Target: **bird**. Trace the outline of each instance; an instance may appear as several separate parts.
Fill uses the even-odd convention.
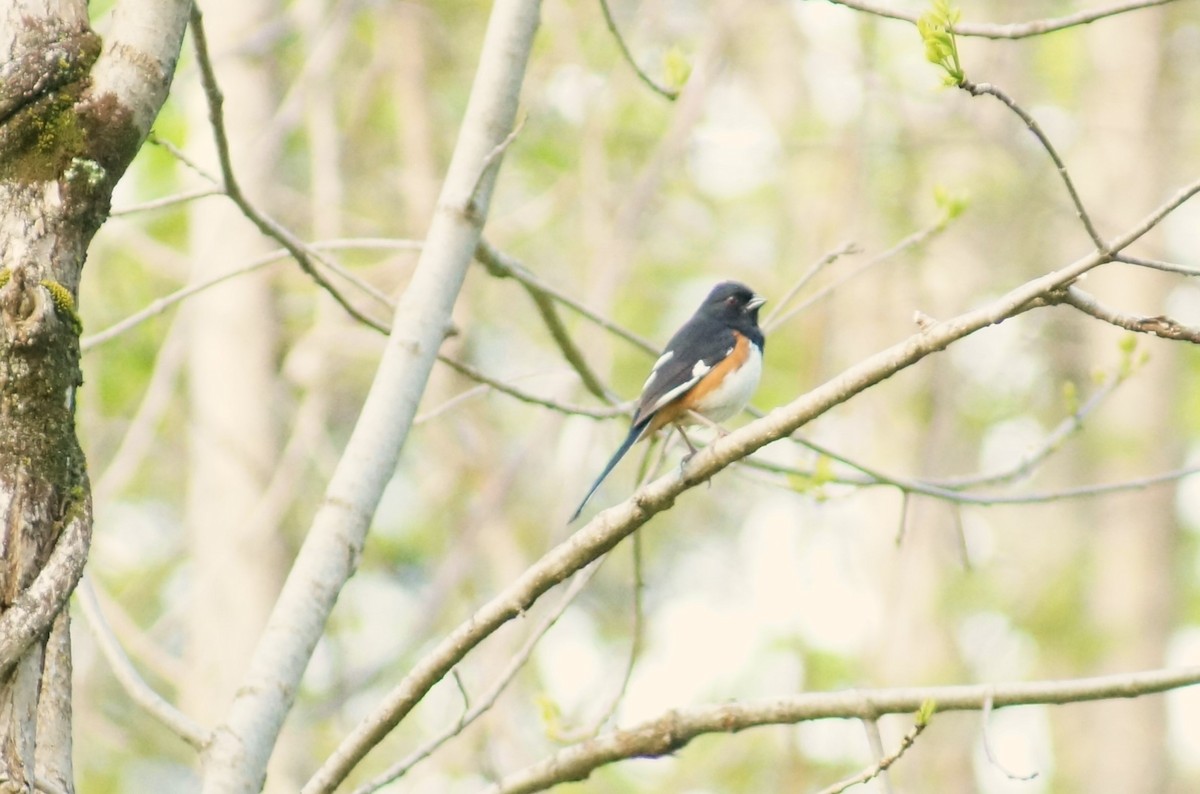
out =
[[[633,445],[668,425],[675,425],[691,450],[695,452],[681,425],[699,420],[715,424],[733,417],[744,408],[757,388],[761,375],[765,339],[758,323],[758,310],[766,301],[743,283],[724,280],[714,286],[695,313],[668,341],[665,350],[653,366],[639,396],[629,433],[589,489],[568,523],[575,521],[598,488]]]

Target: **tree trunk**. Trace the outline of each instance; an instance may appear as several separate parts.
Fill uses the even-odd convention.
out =
[[[112,189],[144,139],[168,89],[186,18],[187,3],[125,2],[114,16],[113,31],[104,47],[89,27],[86,2],[15,0],[0,7],[0,285],[0,548],[0,792],[73,791],[71,760],[71,716],[69,620],[64,608],[85,564],[91,526],[90,488],[83,454],[74,430],[74,392],[82,382],[79,361],[79,322],[74,303],[88,245],[108,212]]]

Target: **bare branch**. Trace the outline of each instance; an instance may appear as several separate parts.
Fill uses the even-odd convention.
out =
[[[811,280],[826,268],[843,256],[860,253],[861,249],[852,241],[847,241],[828,252],[810,266],[784,296],[775,301],[773,306],[761,323],[764,331],[770,331],[776,324],[775,319]]]
[[[563,414],[585,416],[597,419],[606,419],[629,414],[625,407],[619,406],[603,409],[594,409],[576,405],[571,405],[540,397],[516,388],[510,384],[486,375],[474,367],[439,352],[438,360],[466,377],[524,402],[544,407]]]
[[[542,618],[522,646],[510,660],[491,687],[474,707],[469,708],[443,732],[427,741],[405,758],[357,789],[352,794],[369,794],[407,774],[415,765],[426,758],[488,711],[527,662],[539,642],[584,589],[601,567],[603,558],[591,566],[578,571],[553,609]]]
[[[671,473],[640,488],[631,498],[601,513],[534,564],[469,619],[442,639],[347,737],[304,789],[305,794],[331,791],[372,747],[384,738],[464,655],[500,626],[520,614],[543,593],[607,551],[657,513],[669,508],[678,496],[766,444],[791,434],[799,427],[856,394],[982,328],[995,324],[1039,305],[1037,299],[1109,260],[1095,251],[1080,260],[1028,282],[983,307],[929,327],[847,369],[838,376],[770,414],[720,438],[688,460],[680,472]],[[1140,234],[1145,221],[1123,239],[1133,239]],[[1200,181],[1190,188],[1191,194],[1200,190]]]
[[[1097,230],[1075,187],[1064,162],[1051,142],[1034,118],[998,87],[985,83],[976,84],[969,81],[964,81],[959,87],[974,96],[989,95],[997,99],[1019,116],[1052,160],[1076,210],[1077,216],[1083,224],[1090,239],[1098,251],[1107,252],[1109,247]]]
[[[393,315],[391,330],[379,367],[354,428],[258,644],[224,725],[217,728],[204,759],[204,793],[259,790],[264,783],[266,766],[286,714],[290,711],[306,666],[319,641],[341,589],[356,568],[372,516],[400,456],[478,240],[496,181],[496,169],[486,169],[479,181],[480,166],[511,129],[540,11],[538,0],[497,0],[491,11],[474,80],[439,202],[414,273]],[[309,791],[332,788],[346,776],[326,769],[307,787]]]
[[[104,617],[95,593],[89,580],[84,578],[77,591],[79,604],[100,650],[117,680],[131,700],[162,725],[197,750],[203,750],[209,739],[208,733],[193,720],[154,691],[143,679],[125,653]]]
[[[890,793],[891,787],[887,780],[886,772],[893,765],[914,745],[916,740],[929,724],[928,720],[918,720],[902,739],[896,750],[889,754],[880,758],[876,763],[857,774],[823,789],[819,794],[839,794],[854,786],[868,782],[876,777],[883,775],[885,791]],[[874,737],[878,742],[878,732],[877,723],[873,720],[866,723],[871,726],[875,726]]]
[[[934,223],[908,235],[887,249],[869,258],[832,283],[827,285],[788,311],[771,316],[764,325],[764,330],[768,332],[826,298],[839,288],[870,269],[888,260],[909,249],[920,245],[945,229],[947,225],[947,218],[940,218]]]
[[[952,504],[988,506],[1044,503],[1074,498],[1094,497],[1170,483],[1200,473],[1200,465],[1176,469],[1154,475],[1111,483],[1091,485],[1057,490],[1019,494],[974,493],[925,481],[887,475],[866,465],[850,460],[832,450],[806,440],[804,444],[820,454],[851,467],[862,473],[857,477],[844,475],[824,478],[826,482],[863,487],[880,486],[893,487],[905,494],[914,494],[935,498]],[[793,467],[755,459],[742,460],[743,465],[762,470],[790,476],[812,477],[814,473]]]
[[[1073,285],[1066,290],[1061,301],[1092,317],[1133,332],[1150,334],[1161,338],[1200,343],[1200,329],[1184,325],[1166,316],[1151,317],[1127,314],[1103,305],[1093,296]]]
[[[1005,684],[984,684],[845,691],[829,693],[809,693],[774,699],[700,706],[674,710],[654,719],[568,747],[544,760],[505,777],[487,790],[488,794],[528,794],[560,783],[586,779],[594,770],[609,763],[633,757],[657,757],[676,752],[698,736],[717,733],[732,733],[763,725],[786,725],[831,718],[871,720],[886,714],[912,713],[934,700],[938,711],[981,711],[990,694],[995,707],[1073,703],[1142,696],[1200,684],[1200,666],[1088,678]]]
[[[286,228],[259,211],[244,195],[234,173],[224,121],[223,99],[208,52],[201,13],[198,6],[193,4],[191,8],[191,22],[192,36],[203,85],[209,108],[210,120],[221,168],[224,191],[246,217],[264,234],[278,241],[305,272],[323,289],[327,292],[353,317],[363,323],[386,332],[387,326],[367,316],[356,307],[320,273],[302,242]]]
[[[1175,0],[1130,0],[1095,10],[1078,12],[1064,17],[1009,24],[961,23],[953,26],[953,32],[959,35],[995,39],[1020,39],[1044,34],[1083,25],[1109,17],[1147,8],[1169,4]],[[916,24],[917,16],[902,13],[866,0],[827,0],[831,3],[878,16]]]
[[[475,256],[482,263],[484,258],[488,259],[487,267],[494,275],[514,278],[528,288],[532,288],[574,311],[600,327],[616,335],[656,357],[661,351],[658,345],[609,320],[565,293],[547,284],[535,275],[525,266],[513,258],[499,251],[485,239],[481,239]]]
[[[81,351],[86,352],[115,338],[146,321],[161,314],[174,305],[197,293],[218,285],[230,279],[250,273],[291,256],[291,251],[285,248],[271,251],[245,264],[227,272],[187,286],[152,302],[143,309],[115,323],[104,330],[83,338],[81,342]],[[301,244],[307,249],[313,251],[353,248],[378,249],[417,250],[421,247],[419,242],[406,240],[388,240],[368,238],[357,240],[350,238]],[[369,320],[368,326],[379,330],[387,330]],[[389,308],[394,309],[394,302],[383,296]]]
[[[599,0],[606,24],[617,43],[622,56],[631,67],[642,82],[653,91],[668,100],[673,102],[680,95],[678,90],[668,88],[656,82],[638,65],[622,35],[619,31],[607,0]]]
[[[1192,266],[1152,259],[1137,257],[1124,254],[1113,256],[1113,260],[1141,267],[1168,272],[1178,273],[1189,276],[1200,276],[1200,267]]]
[[[1028,476],[1042,463],[1065,444],[1067,440],[1082,429],[1086,420],[1132,374],[1128,369],[1118,366],[1106,378],[1099,388],[1049,432],[1041,444],[1021,457],[1011,465],[1000,470],[961,477],[931,479],[927,482],[933,485],[953,489],[959,489],[1012,482]]]
[[[533,301],[547,328],[566,360],[578,374],[585,388],[596,397],[608,403],[616,402],[611,394],[588,364],[582,353],[574,343],[558,315],[553,299],[547,292],[527,279],[517,279]],[[520,264],[481,240],[476,249],[475,258],[494,276],[500,278],[516,278],[516,273],[522,269]]]
[[[1036,770],[1025,775],[1019,775],[1010,771],[1000,763],[993,751],[991,744],[989,728],[991,714],[994,707],[994,694],[989,691],[984,703],[981,716],[981,726],[982,742],[985,754],[989,762],[1011,780],[1022,781],[1030,781],[1039,775]]]
[[[217,188],[207,187],[209,188],[198,188],[182,192],[178,194],[114,209],[110,213],[110,217],[116,217],[165,208],[189,202],[201,198],[224,195],[223,191]]]

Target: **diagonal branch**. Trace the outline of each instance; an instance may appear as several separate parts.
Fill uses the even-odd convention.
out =
[[[203,793],[260,792],[265,782],[266,766],[287,713],[291,711],[304,671],[324,631],[342,586],[355,571],[373,515],[402,450],[480,236],[497,176],[497,168],[483,166],[513,128],[522,84],[540,13],[538,0],[497,0],[492,8],[466,110],[437,207],[412,278],[395,311],[387,344],[362,410],[266,626],[224,724],[217,727],[204,760]]]
[[[193,4],[191,11],[191,29],[204,90],[209,106],[210,120],[218,155],[225,194],[236,204],[243,214],[264,234],[278,241],[306,273],[338,302],[348,314],[363,323],[379,328],[380,323],[366,315],[356,307],[319,272],[303,242],[282,225],[259,211],[244,195],[234,173],[224,121],[223,99],[209,55],[200,8]]]
[[[599,0],[606,25],[616,41],[623,57],[635,72],[640,81],[656,93],[670,101],[677,100],[680,91],[668,88],[658,83],[645,72],[637,63],[625,40],[618,29],[609,4],[608,0]]]
[[[115,677],[132,701],[158,722],[197,750],[203,750],[209,739],[208,733],[190,718],[162,697],[147,684],[123,650],[104,617],[103,612],[90,582],[84,578],[78,589],[78,601],[102,655],[108,663]]]
[[[678,496],[769,443],[788,436],[803,425],[860,392],[981,329],[1045,304],[1039,299],[1109,260],[1112,255],[1095,251],[1073,263],[1025,283],[980,308],[939,323],[931,323],[915,335],[865,359],[819,387],[751,423],[720,438],[690,459],[681,469],[646,484],[624,502],[600,513],[556,548],[551,550],[452,632],[446,635],[345,739],[304,788],[304,794],[332,791],[370,750],[382,740],[467,653],[500,626],[523,613],[542,594],[606,552],[655,515],[671,507]],[[1200,180],[1183,188],[1114,243],[1112,251],[1120,251],[1141,237],[1167,215],[1200,191]]]
[[[369,794],[407,774],[416,764],[428,757],[448,741],[459,734],[489,710],[528,661],[539,642],[586,587],[601,567],[602,560],[593,565],[578,572],[563,593],[557,604],[535,626],[526,640],[510,660],[484,695],[451,725],[419,747],[407,756],[356,790],[353,794]]]
[[[18,595],[14,602],[0,613],[0,677],[7,675],[24,653],[37,639],[46,635],[58,613],[63,610],[80,579],[86,562],[92,534],[92,515],[90,495],[85,494],[69,510],[69,516],[46,563],[38,573],[32,584]]]
[[[475,258],[482,262],[485,256],[489,261],[488,268],[492,275],[513,278],[529,289],[535,290],[549,297],[587,319],[598,326],[614,334],[655,357],[661,352],[660,347],[654,343],[613,322],[572,297],[548,284],[535,275],[524,265],[511,256],[499,251],[485,239],[481,239]]]
[[[602,401],[613,403],[614,399],[608,390],[588,364],[582,353],[571,338],[559,316],[553,299],[547,292],[527,279],[517,279],[518,283],[526,290],[564,357],[576,372],[587,390]],[[516,278],[515,274],[523,268],[520,264],[486,242],[481,240],[475,251],[475,259],[483,264],[490,274],[498,278]]]
[[[1160,338],[1200,343],[1200,328],[1183,325],[1171,318],[1162,315],[1152,317],[1129,314],[1103,305],[1094,296],[1072,285],[1062,294],[1061,302],[1071,306],[1088,315],[1118,327],[1134,332],[1151,334]]]
[[[1064,162],[1050,140],[1033,117],[997,86],[985,83],[975,83],[965,80],[958,86],[973,96],[989,95],[997,99],[1018,116],[1037,139],[1053,162],[1076,210],[1077,216],[1083,224],[1090,239],[1098,251],[1107,251],[1108,247],[1096,228],[1078,193]]]

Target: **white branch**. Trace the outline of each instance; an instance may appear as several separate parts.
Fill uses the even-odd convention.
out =
[[[111,30],[105,38],[105,46],[93,70],[91,96],[100,100],[111,93],[132,115],[131,121],[139,134],[139,142],[146,137],[166,97],[171,84],[192,4],[191,0],[119,0],[113,12]],[[105,123],[113,123],[117,119],[105,118]]]
[[[302,675],[343,585],[356,568],[370,520],[384,487],[392,474],[449,322],[450,313],[477,244],[498,169],[487,158],[512,130],[525,68],[540,14],[537,0],[498,0],[493,9],[467,111],[434,218],[412,279],[397,308],[388,344],[360,417],[262,637],[226,723],[217,728],[205,760],[203,792],[259,792],[263,784],[266,764],[285,716],[290,709]]]

